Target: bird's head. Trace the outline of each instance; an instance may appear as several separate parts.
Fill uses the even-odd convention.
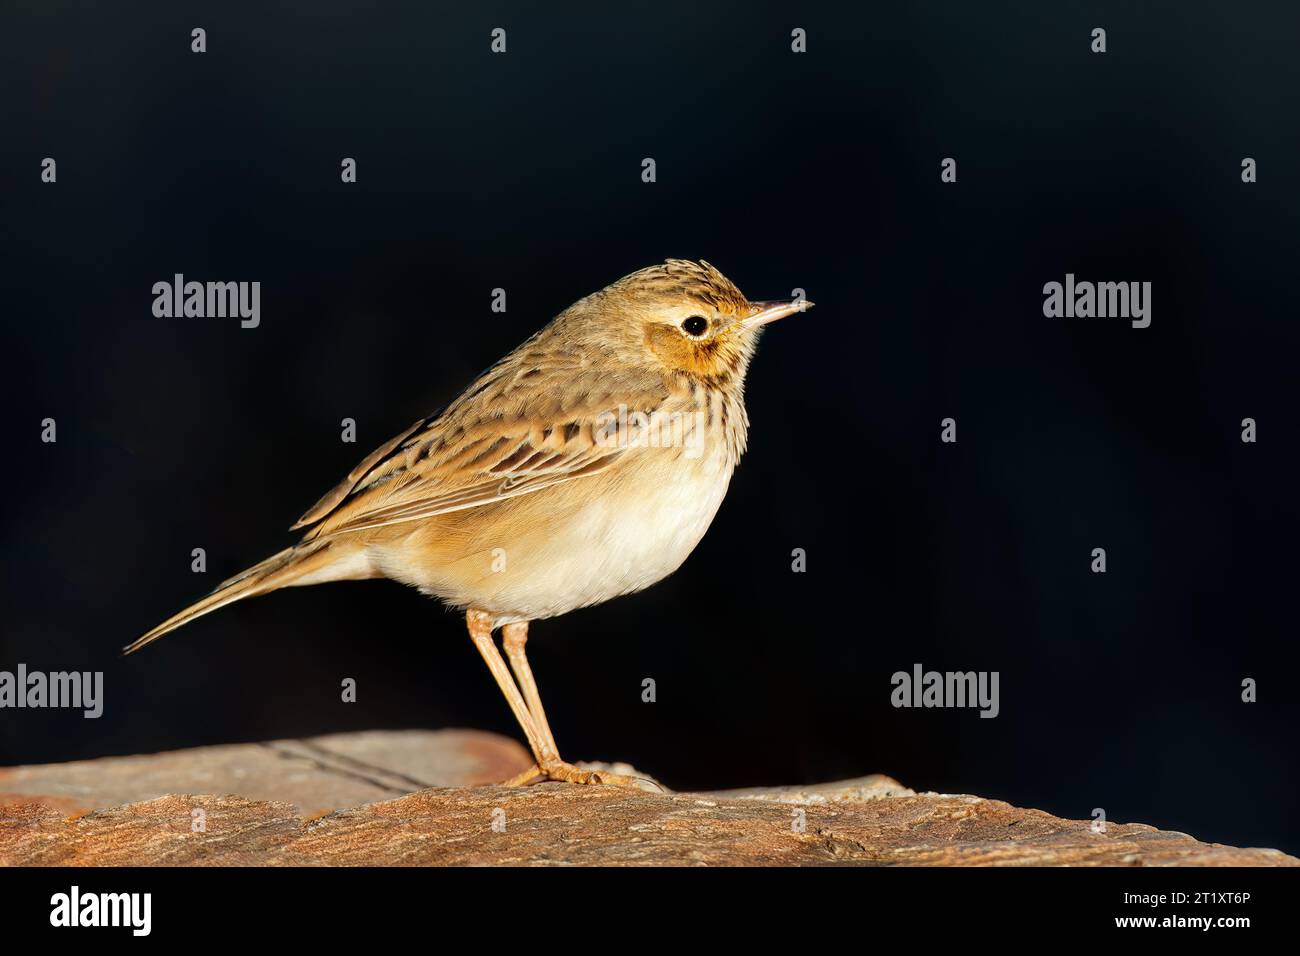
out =
[[[638,351],[647,363],[659,366],[668,374],[715,386],[743,378],[761,330],[769,323],[814,305],[807,300],[750,302],[733,283],[709,263],[672,259],[628,275],[594,296],[597,312],[618,326],[618,337],[625,348]]]

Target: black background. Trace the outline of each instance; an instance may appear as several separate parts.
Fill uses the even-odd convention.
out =
[[[749,376],[751,446],[711,531],[681,571],[650,591],[534,626],[530,651],[559,743],[569,759],[625,759],[679,789],[827,780],[880,771],[919,789],[977,793],[1074,817],[1146,822],[1216,841],[1300,850],[1294,751],[1295,353],[1294,239],[1300,216],[1295,4],[906,4],[894,9],[794,3],[451,6],[318,3],[78,5],[46,2],[7,6],[0,49],[4,294],[2,668],[104,670],[107,711],[97,722],[66,712],[0,711],[0,764],[30,763],[369,728],[469,726],[518,733],[458,618],[389,581],[290,590],[222,610],[126,660],[117,649],[224,578],[294,540],[283,529],[370,449],[453,396],[475,374],[581,295],[666,256],[709,258],[753,298],[779,298],[802,286],[819,306],[768,333]],[[1001,716],[891,708],[891,673],[924,667],[1001,672]],[[1044,318],[1041,286],[1070,272],[1082,279],[1152,281],[1153,324]],[[153,317],[151,285],[178,272],[196,279],[262,281],[262,323]],[[339,183],[343,156],[358,159],[359,183]],[[508,54],[488,52],[494,26],[508,29]],[[1107,548],[1109,573],[1089,573],[1092,548]],[[957,418],[959,443],[939,443],[943,417]],[[508,289],[509,313],[489,312],[492,288]],[[192,27],[208,30],[208,53],[189,53]],[[58,184],[39,182],[43,157],[58,159]],[[1238,440],[1245,416],[1260,422],[1257,445]],[[358,444],[339,441],[341,418],[358,420]],[[808,54],[789,52],[793,27],[808,30]],[[40,443],[42,418],[58,420],[58,444]],[[1089,52],[1094,26],[1108,29],[1108,53]],[[193,547],[207,548],[208,574],[189,571]],[[359,702],[339,702],[342,678],[358,680]],[[1259,183],[1240,182],[1244,156],[1259,161]],[[1259,680],[1259,702],[1240,701],[1242,678]],[[958,183],[939,182],[945,156],[958,159]],[[640,182],[644,156],[658,160],[658,183]],[[807,549],[808,572],[791,573],[791,549]],[[642,678],[657,680],[658,702],[641,702]]]

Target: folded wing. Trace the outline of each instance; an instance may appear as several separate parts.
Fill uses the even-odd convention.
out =
[[[417,422],[369,455],[295,524],[294,529],[313,525],[306,538],[362,531],[486,505],[603,472],[640,447],[612,427],[629,409],[649,414],[661,406],[668,394],[662,383],[612,385],[594,378],[587,387],[573,368],[556,368],[553,361],[549,366],[523,364],[490,370],[442,414]],[[552,377],[559,392],[546,387]]]

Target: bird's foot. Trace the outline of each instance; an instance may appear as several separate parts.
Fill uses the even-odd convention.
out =
[[[583,785],[608,785],[659,792],[666,792],[664,788],[649,778],[623,774],[601,769],[585,769],[560,760],[537,764],[528,770],[504,782],[503,786],[523,786],[532,783],[547,780]]]

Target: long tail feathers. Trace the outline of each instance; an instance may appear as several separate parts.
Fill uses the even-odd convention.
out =
[[[319,570],[336,560],[337,556],[330,553],[332,541],[316,540],[286,549],[222,583],[210,594],[166,620],[123,649],[123,654],[130,654],[197,618],[237,601],[288,586],[309,573]]]

